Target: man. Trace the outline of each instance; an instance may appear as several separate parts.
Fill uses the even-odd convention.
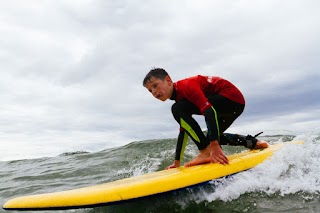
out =
[[[251,149],[268,148],[268,142],[258,140],[250,135],[246,136],[235,134],[223,133],[243,111],[245,106],[245,101],[243,96],[239,89],[230,82],[219,77],[203,76],[199,75],[181,80],[174,83],[171,78],[165,70],[161,68],[155,68],[150,71],[144,79],[143,84],[152,94],[156,98],[162,101],[169,99],[177,101],[172,107],[173,116],[180,125],[180,132],[178,138],[174,163],[166,169],[179,167],[182,159],[188,136],[190,136],[197,146],[199,150],[198,156],[184,165],[186,167],[213,162],[214,163],[228,164],[228,160],[219,145],[240,145],[245,146]],[[199,125],[192,117],[193,114],[204,115],[208,131],[208,136],[204,135]]]

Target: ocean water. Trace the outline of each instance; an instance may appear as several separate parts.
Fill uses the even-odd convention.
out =
[[[280,143],[297,140],[305,140],[305,145],[289,145],[278,151],[268,160],[252,169],[224,178],[212,181],[206,184],[146,198],[101,207],[71,210],[51,211],[52,212],[73,212],[77,213],[132,212],[204,212],[209,213],[232,212],[289,212],[293,213],[308,212],[320,212],[320,134],[312,133],[300,135],[273,135],[260,137],[272,143]],[[41,193],[45,193],[73,189],[98,184],[161,170],[172,163],[175,149],[175,139],[150,140],[133,142],[123,146],[106,149],[98,152],[89,152],[83,151],[63,153],[53,157],[0,161],[0,205],[2,206],[8,199],[19,196]],[[189,160],[198,153],[193,142],[189,142],[185,155],[185,161]],[[226,154],[230,154],[242,151],[246,148],[224,146],[223,148]],[[16,212],[14,211],[6,211],[0,208],[0,212]],[[37,211],[41,212],[51,212],[49,211]]]

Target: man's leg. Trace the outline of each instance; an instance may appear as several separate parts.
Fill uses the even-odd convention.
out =
[[[208,99],[217,113],[217,123],[219,124],[219,128],[220,138],[222,135],[222,133],[226,131],[232,124],[241,114],[243,111],[245,106],[241,104],[235,102],[223,96],[219,95],[210,95],[212,96],[208,96]]]
[[[249,136],[239,135],[240,134],[223,133],[221,136],[221,145],[241,146],[244,146],[250,149],[252,149],[259,148],[259,144],[258,142],[259,140],[255,138],[259,135],[259,134],[255,136],[247,135]],[[263,148],[267,148],[265,147],[260,147]],[[256,147],[257,145],[258,143],[258,147]]]
[[[192,160],[186,163],[185,166],[196,165],[203,164],[211,162],[209,141],[207,137],[203,133],[199,125],[192,117],[193,114],[200,114],[199,109],[194,105],[188,101],[184,100],[175,103],[172,107],[172,112],[176,120],[180,125],[180,134],[179,134],[176,152],[176,160],[181,158],[181,153],[179,153],[180,142],[179,139],[183,138],[181,134],[182,132],[186,132],[190,136],[197,146],[199,150],[199,154]],[[182,143],[182,147],[186,146]],[[180,150],[182,150],[185,148],[181,148]]]
[[[172,107],[172,113],[176,121],[180,124],[180,128],[184,129],[196,144],[199,150],[202,150],[206,148],[209,144],[209,142],[207,138],[203,133],[199,125],[192,116],[194,114],[200,114],[200,112],[197,107],[190,102],[186,100],[182,100],[180,101],[175,103]]]
[[[269,145],[265,142],[255,138],[259,135],[253,136],[249,135],[247,136],[236,134],[224,133],[231,125],[241,114],[243,111],[245,106],[232,101],[220,95],[215,95],[207,97],[217,112],[218,116],[218,120],[220,132],[220,145],[221,145],[244,146],[251,149],[260,148],[265,148]]]

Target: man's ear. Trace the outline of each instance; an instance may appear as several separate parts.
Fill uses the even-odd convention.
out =
[[[168,83],[173,83],[171,78],[168,74],[165,79]]]

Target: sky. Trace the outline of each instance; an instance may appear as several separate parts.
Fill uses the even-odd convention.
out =
[[[13,0],[0,2],[0,138],[2,145],[0,152],[7,153],[6,158],[15,158],[24,157],[33,152],[43,156],[66,151],[93,150],[122,145],[134,141],[161,138],[173,138],[177,136],[179,127],[171,115],[171,101],[162,102],[153,98],[151,94],[142,86],[143,79],[149,70],[155,67],[165,68],[174,81],[198,74],[219,76],[232,82],[242,91],[246,99],[246,110],[228,131],[244,134],[254,134],[261,131],[268,133],[276,132],[320,132],[320,66],[319,62],[320,50],[320,2],[316,0],[263,0],[259,1],[239,0],[170,1],[90,0],[35,0],[23,1]],[[202,128],[206,128],[202,116],[195,116]]]

